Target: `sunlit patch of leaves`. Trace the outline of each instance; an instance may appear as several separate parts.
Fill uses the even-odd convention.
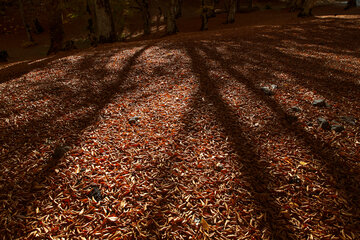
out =
[[[183,42],[165,41],[148,46],[106,48],[56,60],[50,64],[0,85],[1,129],[0,204],[0,234],[5,237],[33,239],[57,238],[78,239],[102,238],[111,239],[314,239],[356,239],[359,233],[358,206],[354,205],[360,194],[353,191],[353,199],[347,197],[344,181],[355,179],[359,171],[360,147],[359,125],[345,124],[344,132],[325,131],[318,127],[316,120],[319,116],[340,122],[342,115],[349,115],[360,121],[359,101],[353,96],[358,93],[359,59],[354,53],[348,59],[344,46],[329,43],[330,48],[319,46],[308,37],[299,37],[309,25],[286,26],[283,32],[278,29],[257,28],[258,34],[240,40],[228,32],[216,41],[187,40]],[[341,79],[343,73],[353,89],[338,83],[339,93],[327,87],[321,74],[315,68],[320,58],[331,77]],[[331,158],[342,160],[350,169],[334,170],[322,159],[325,153],[309,145],[310,140],[330,148],[323,150],[334,154]],[[57,163],[52,161],[54,150],[59,146],[70,147]],[[271,84],[277,85],[273,96],[266,96],[258,89]],[[317,108],[310,103],[317,98],[325,98],[331,107]],[[204,83],[215,84],[219,88],[210,94],[202,89]],[[219,105],[227,108],[229,116],[219,116]],[[199,59],[193,59],[187,49],[194,48]],[[237,149],[248,146],[233,137],[238,137],[247,142],[251,149]],[[284,35],[292,35],[289,41],[278,41]],[[359,189],[359,182],[352,181],[351,189]],[[324,37],[319,29],[313,32],[317,38]],[[290,111],[293,106],[300,107],[300,112]],[[285,118],[291,115],[297,117],[295,122]],[[307,60],[301,64],[297,63],[298,58]],[[232,127],[235,134],[228,133]],[[136,121],[128,122],[135,117]]]

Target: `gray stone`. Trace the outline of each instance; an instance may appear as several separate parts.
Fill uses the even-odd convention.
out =
[[[331,128],[331,126],[329,122],[323,118],[319,117],[318,119],[318,123],[319,123],[321,128],[325,130],[330,130]]]
[[[354,126],[356,125],[356,121],[354,117],[348,116],[341,116],[341,120],[344,122]]]
[[[94,200],[96,200],[98,202],[102,200],[103,200],[104,197],[102,195],[100,190],[98,186],[92,186],[92,190],[89,194],[88,197],[90,198],[94,198]]]
[[[292,109],[291,110],[295,112],[301,112],[301,108],[297,107],[298,106],[294,106],[290,108]]]
[[[324,99],[316,99],[318,100],[313,100],[315,101],[311,104],[314,106],[321,107],[327,107],[329,106]]]
[[[268,87],[261,87],[261,89],[265,94],[269,96],[274,95],[274,92]]]
[[[289,183],[292,184],[297,184],[301,183],[301,179],[297,176],[293,176],[289,179]]]
[[[219,171],[223,170],[224,167],[223,164],[219,163],[217,163],[215,168],[218,172]]]
[[[343,132],[341,131],[345,130],[343,126],[341,125],[332,125],[331,128],[331,130],[334,130],[336,132]]]
[[[133,117],[129,119],[129,123],[132,125],[137,123],[140,119],[140,117],[136,116]]]
[[[272,90],[274,90],[278,88],[278,86],[274,84],[271,84],[270,86]]]

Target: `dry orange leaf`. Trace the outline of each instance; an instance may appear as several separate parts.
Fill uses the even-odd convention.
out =
[[[201,222],[202,228],[207,231],[211,228],[210,227],[209,225],[203,217],[201,220]]]

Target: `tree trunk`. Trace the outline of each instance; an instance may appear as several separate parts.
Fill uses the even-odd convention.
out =
[[[159,12],[157,16],[157,31],[159,31],[161,23],[162,11],[161,7],[158,7]]]
[[[96,27],[95,29],[97,41],[101,43],[112,42],[116,41],[115,25],[114,24],[111,8],[109,0],[95,0],[95,21]]]
[[[356,0],[348,0],[347,5],[345,8],[345,10],[347,10],[351,8],[356,7]]]
[[[252,9],[253,7],[253,0],[249,0],[248,3],[248,9]],[[238,0],[237,0],[237,2],[241,2]]]
[[[175,18],[177,19],[181,17],[182,15],[182,6],[183,0],[176,0],[175,11]]]
[[[314,5],[315,1],[316,0],[305,0],[304,5],[303,3],[303,7],[302,9],[298,15],[298,17],[307,17],[312,16],[312,9]]]
[[[206,30],[208,30],[208,19],[216,16],[215,13],[215,1],[213,0],[202,0],[201,3],[201,19],[202,23],[201,27],[201,31]]]
[[[149,9],[149,0],[142,0],[141,5],[143,19],[144,25],[144,34],[147,35],[151,33],[151,17]]]
[[[89,37],[89,39],[91,42],[96,41],[96,21],[95,8],[95,4],[94,0],[86,0],[86,9],[89,16],[88,20],[88,24],[87,28]]]
[[[27,37],[29,42],[34,42],[31,31],[29,24],[27,23],[24,11],[23,0],[19,0],[19,4],[20,14],[26,31]]]
[[[202,9],[201,20],[202,22],[201,27],[201,31],[208,30],[208,10],[205,8]]]
[[[291,2],[290,0],[289,7],[291,12],[293,12],[299,9],[301,9],[304,3],[304,0],[292,0]]]
[[[236,0],[230,0],[229,11],[228,10],[227,22],[225,23],[234,23],[235,21],[235,16],[236,12],[237,2]]]
[[[168,0],[171,1],[167,4],[166,11],[166,33],[169,35],[174,34],[178,31],[176,23],[176,1],[178,0]]]
[[[50,45],[50,47],[47,54],[55,53],[61,51],[63,43],[64,35],[62,19],[61,8],[61,0],[48,0],[50,1],[46,1],[47,5],[49,20]]]

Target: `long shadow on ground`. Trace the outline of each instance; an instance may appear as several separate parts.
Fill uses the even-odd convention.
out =
[[[348,212],[353,212],[352,216],[347,217],[348,224],[353,225],[360,215],[359,194],[359,190],[357,187],[360,180],[359,177],[359,170],[353,168],[355,167],[344,159],[340,158],[336,151],[328,144],[314,137],[296,123],[294,117],[285,112],[281,106],[273,99],[265,95],[256,84],[245,76],[239,71],[232,67],[232,63],[226,59],[218,52],[212,48],[203,46],[198,47],[206,52],[210,59],[214,60],[222,66],[220,67],[240,83],[245,85],[249,91],[256,95],[258,99],[269,107],[275,115],[279,123],[283,127],[289,132],[287,133],[295,134],[298,139],[302,141],[304,145],[310,149],[315,159],[318,159],[322,165],[326,168],[329,180],[330,183],[330,176],[337,180],[334,187],[339,190],[339,194],[347,201],[346,207]],[[358,226],[351,226],[353,230],[359,229]]]
[[[53,55],[39,60],[29,61],[25,61],[17,63],[9,64],[10,66],[0,69],[0,84],[3,83],[10,81],[13,79],[20,77],[32,71],[37,68],[43,68],[60,58],[74,53],[60,53],[62,54]]]
[[[310,90],[315,91],[335,103],[341,102],[345,99],[355,104],[360,93],[360,85],[353,80],[359,77],[351,65],[349,60],[358,56],[347,48],[349,44],[355,49],[360,47],[358,41],[340,43],[337,38],[344,39],[356,39],[358,33],[340,27],[338,22],[331,21],[330,23],[308,23],[307,26],[301,25],[296,27],[292,26],[282,26],[275,29],[265,29],[256,35],[256,40],[230,46],[225,46],[228,52],[230,57],[234,59],[236,63],[227,63],[233,66],[241,64],[253,64],[256,68],[256,72],[249,68],[250,74],[261,79],[269,79],[274,72],[284,73],[296,80],[296,83]],[[349,62],[347,69],[340,69],[346,64],[343,62],[337,63],[336,55],[344,59]],[[325,25],[331,28],[320,28]],[[263,47],[265,43],[267,47]]]
[[[187,46],[186,49],[192,60],[192,71],[198,75],[200,83],[199,90],[199,94],[204,97],[206,103],[211,103],[218,123],[224,130],[226,135],[230,140],[233,148],[239,158],[239,164],[244,166],[242,172],[250,186],[248,190],[252,193],[257,206],[261,209],[266,218],[262,219],[262,228],[268,228],[273,239],[292,239],[294,231],[290,222],[281,212],[281,208],[274,200],[274,196],[271,195],[272,189],[268,189],[268,185],[273,180],[268,171],[268,163],[261,161],[253,146],[246,137],[242,134],[243,124],[238,119],[235,112],[231,108],[223,99],[219,92],[219,85],[209,75],[210,68],[206,64],[206,60],[199,55],[196,48]]]
[[[64,145],[72,146],[77,144],[84,129],[96,122],[102,109],[110,102],[115,95],[136,89],[136,85],[125,88],[121,87],[126,81],[133,66],[139,57],[149,46],[143,47],[127,60],[122,69],[116,73],[117,77],[112,81],[103,83],[99,88],[94,88],[92,82],[85,79],[81,91],[87,95],[80,101],[68,106],[64,105],[69,99],[79,97],[77,93],[66,92],[66,89],[57,89],[60,91],[65,91],[60,105],[52,115],[41,118],[14,129],[7,129],[1,140],[0,145],[4,146],[15,139],[15,146],[14,152],[2,157],[8,161],[11,154],[18,158],[25,157],[30,151],[35,150],[49,138],[53,138]],[[50,157],[49,161],[45,161],[37,167],[42,170],[32,173],[27,173],[19,183],[5,184],[5,188],[0,190],[2,194],[8,194],[19,197],[17,206],[8,206],[15,207],[17,212],[21,215],[26,215],[26,208],[32,204],[36,197],[37,191],[33,187],[35,182],[40,182],[44,180],[53,173],[52,169],[60,164],[61,159],[52,159]],[[93,106],[87,111],[71,122],[66,122],[65,126],[53,126],[57,119],[65,115],[78,110],[89,105]],[[0,233],[11,237],[17,236],[21,237],[23,226],[23,220],[27,218],[23,218],[18,220],[18,225],[14,227],[10,231]],[[82,61],[79,65],[79,69],[70,69],[69,76],[64,77],[71,77],[71,71],[83,71],[82,67],[91,68],[94,64],[96,56],[90,56]],[[98,68],[101,70],[95,71],[90,70],[89,76],[94,77],[99,80],[108,74],[104,68]],[[63,127],[64,130],[57,132],[55,137],[52,131],[57,131],[59,127]],[[26,150],[22,150],[21,146],[30,145],[31,147],[27,146]],[[45,125],[51,126],[50,130],[42,127]],[[18,135],[18,133],[25,134],[25,135]],[[49,92],[49,94],[54,94],[54,92]],[[22,170],[26,172],[26,169]]]

